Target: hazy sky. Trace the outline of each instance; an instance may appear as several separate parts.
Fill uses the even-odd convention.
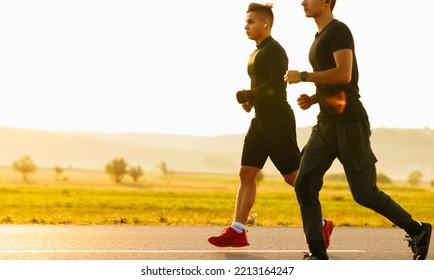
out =
[[[235,99],[235,91],[249,87],[249,80],[246,70],[247,58],[256,45],[247,38],[244,31],[246,6],[252,1],[221,0],[217,1],[189,0],[150,1],[112,0],[0,0],[0,125],[16,127],[57,130],[161,132],[168,133],[202,135],[219,135],[245,132],[253,115],[245,113]],[[431,14],[434,9],[434,0],[423,0],[414,2],[401,0],[363,1],[338,0],[334,15],[350,27],[355,38],[360,76],[360,92],[373,127],[434,128],[432,69],[434,61]],[[290,59],[289,69],[312,70],[306,57],[317,28],[314,21],[305,17],[300,0],[274,1],[275,22],[272,34],[285,48]],[[313,84],[288,85],[288,99],[295,112],[299,127],[315,125],[318,107],[302,112],[294,103],[300,93],[314,93]]]

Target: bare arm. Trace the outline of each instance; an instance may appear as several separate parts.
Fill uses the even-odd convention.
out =
[[[351,81],[352,75],[353,59],[353,55],[352,50],[348,49],[343,49],[338,51],[334,52],[334,56],[336,67],[324,71],[314,72],[310,72],[308,73],[306,81],[320,84],[324,85],[328,85],[347,84]],[[301,82],[300,76],[300,72],[295,70],[291,70],[286,72],[284,76],[284,80],[289,84],[297,83]]]

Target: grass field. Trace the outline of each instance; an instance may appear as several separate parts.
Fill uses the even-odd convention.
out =
[[[0,169],[0,224],[130,224],[155,225],[228,225],[232,220],[236,192],[238,185],[237,175],[175,174],[168,175],[148,174],[141,178],[140,183],[134,183],[127,177],[122,185],[111,182],[109,176],[101,171],[91,170],[66,170],[65,180],[57,181],[52,170],[39,170],[30,176],[29,182],[23,182],[19,174],[5,169]],[[265,176],[258,189],[257,200],[251,214],[252,222],[259,226],[301,226],[299,210],[293,189],[285,185],[280,178],[270,178]],[[334,220],[337,226],[356,226],[391,227],[391,223],[379,215],[358,205],[353,201],[347,185],[342,183],[326,183],[321,193],[324,217]],[[413,215],[415,219],[434,223],[434,188],[429,186],[412,187],[404,185],[380,185],[381,189],[390,195]]]

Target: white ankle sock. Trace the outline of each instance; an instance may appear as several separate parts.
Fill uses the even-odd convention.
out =
[[[230,226],[238,233],[242,233],[245,229],[245,225],[241,223],[237,222],[232,222],[234,223]]]

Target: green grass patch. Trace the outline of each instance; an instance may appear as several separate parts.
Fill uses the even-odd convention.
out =
[[[7,224],[123,224],[158,225],[228,225],[233,219],[236,192],[239,184],[237,177],[199,174],[174,174],[167,176],[152,176],[143,178],[141,183],[135,184],[131,183],[117,184],[99,179],[81,181],[77,179],[70,182],[61,182],[39,179],[28,184],[0,184],[0,223]],[[300,212],[293,189],[285,184],[281,178],[265,178],[258,188],[257,200],[251,213],[252,223],[259,226],[301,226]],[[327,183],[320,192],[324,217],[331,219],[339,226],[357,226],[390,227],[391,223],[380,215],[355,203],[346,184],[335,184]],[[434,223],[434,187],[413,187],[401,185],[385,185],[379,187],[390,195],[417,219]]]

